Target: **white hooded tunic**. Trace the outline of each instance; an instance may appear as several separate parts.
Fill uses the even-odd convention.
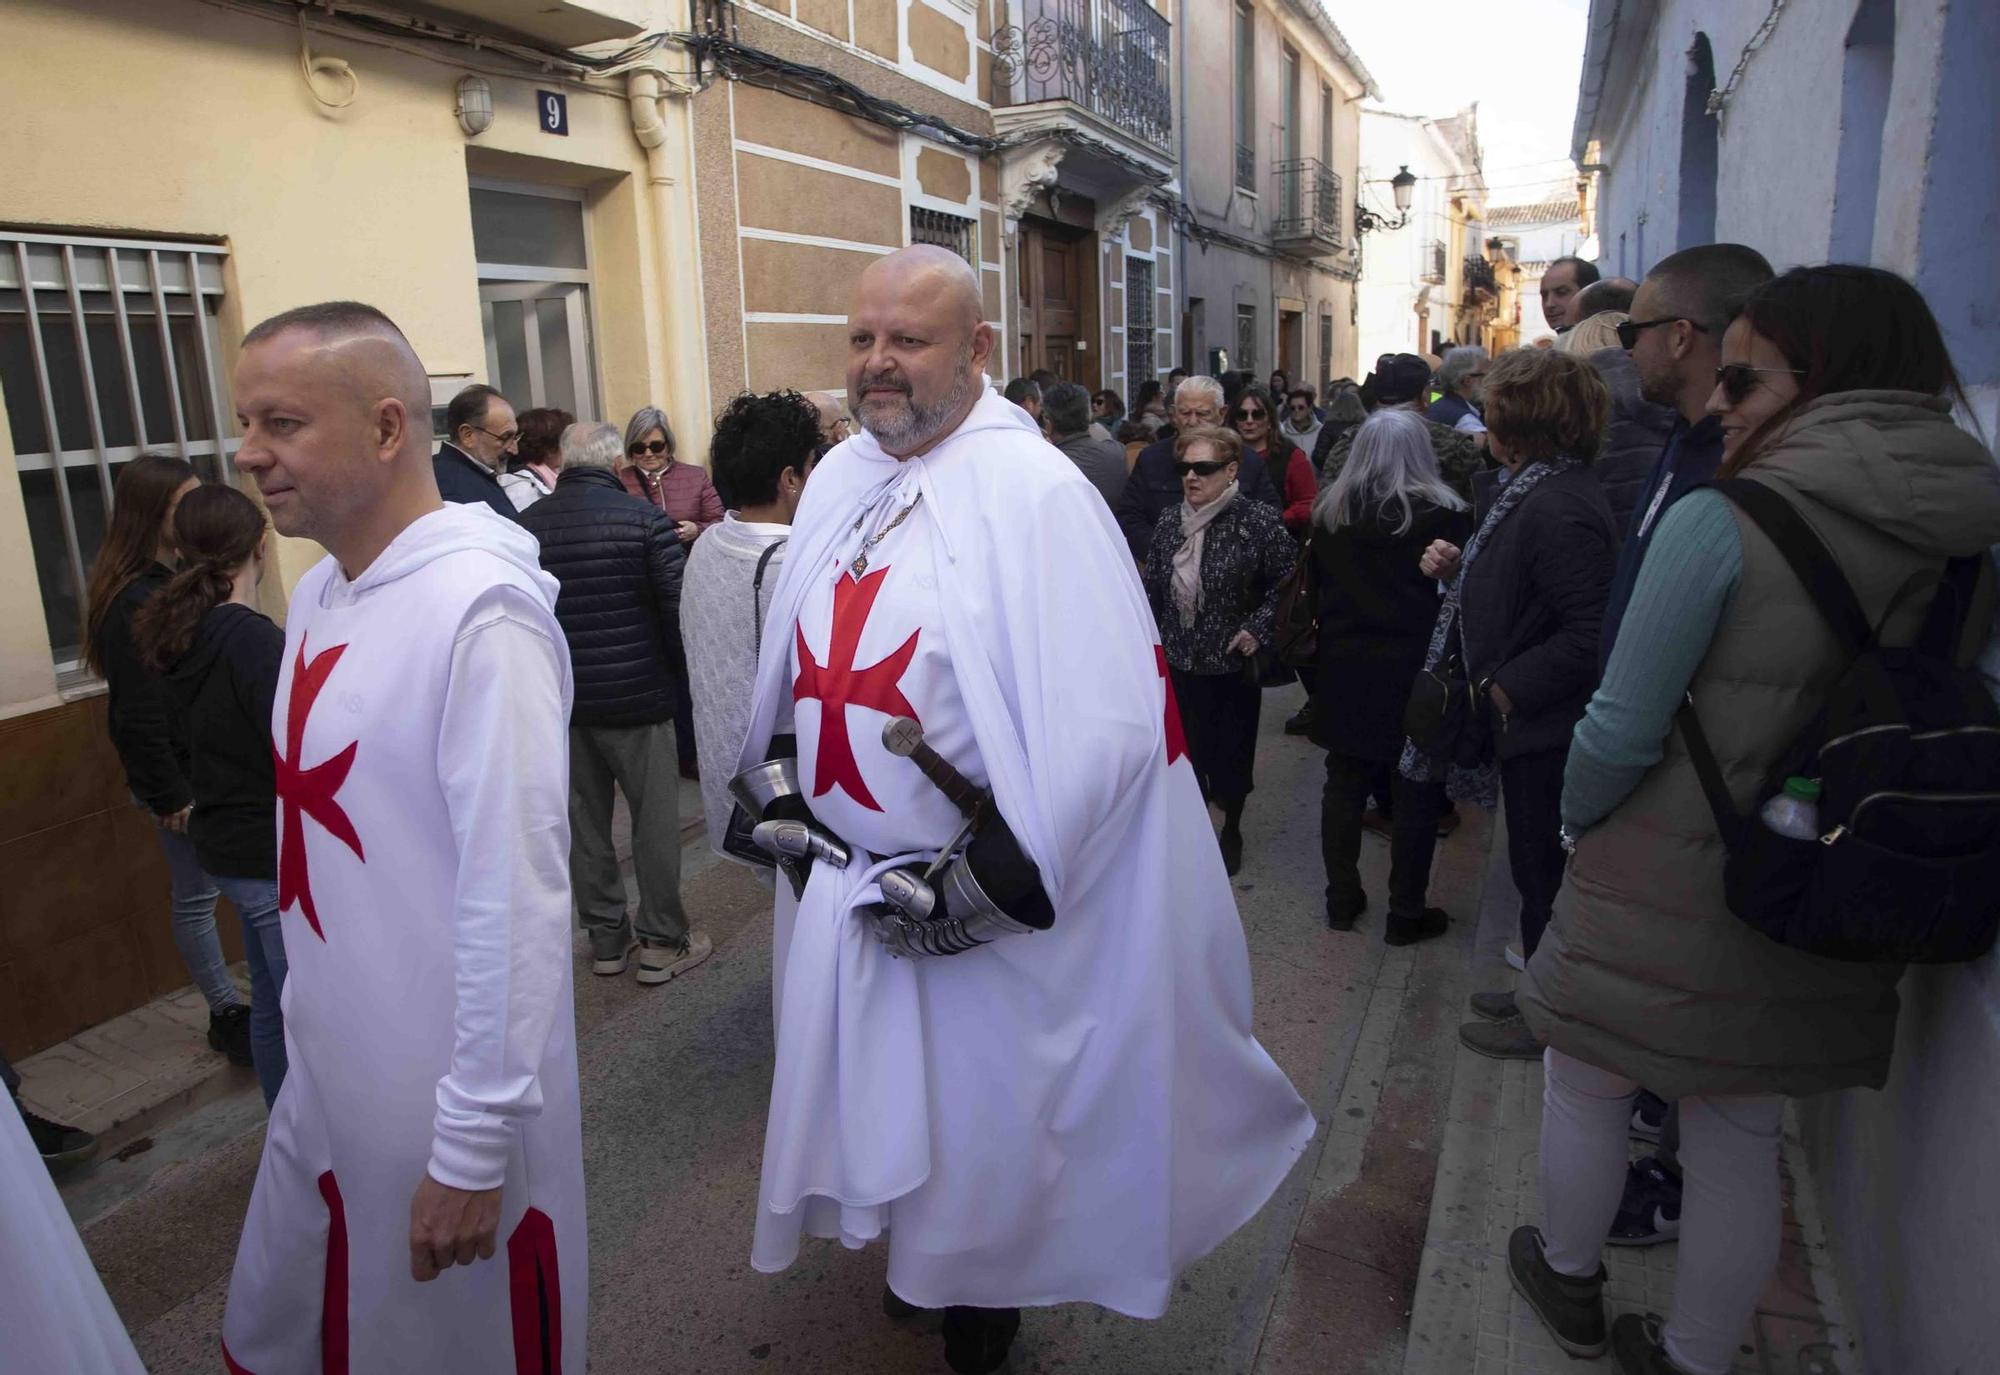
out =
[[[777,1051],[752,1264],[768,1272],[790,1265],[805,1234],[858,1246],[888,1231],[890,1286],[917,1305],[1025,1306],[1087,1300],[1141,1318],[1164,1312],[1176,1274],[1251,1218],[1285,1176],[1315,1131],[1310,1112],[1253,1036],[1247,948],[1213,834],[1183,747],[1152,620],[1121,536],[1096,491],[1019,411],[988,389],[960,429],[923,459],[898,464],[864,433],[840,445],[816,469],[798,513],[764,634],[744,766],[764,759],[772,734],[797,729],[802,783],[817,817],[856,848],[847,871],[819,864],[801,901],[779,884],[773,976]],[[896,961],[872,940],[854,909],[879,897],[872,878],[897,855],[929,856],[955,829],[956,813],[912,765],[881,747],[882,725],[898,713],[917,716],[930,743],[968,777],[987,786],[1040,874],[1055,911],[1054,928],[944,959]],[[851,564],[867,539],[907,510],[856,578]]]
[[[556,581],[540,570],[534,537],[480,506],[448,505],[415,521],[353,582],[331,558],[306,573],[293,594],[273,724],[279,800],[280,886],[289,969],[283,1000],[289,1072],[273,1113],[231,1283],[223,1339],[232,1370],[258,1375],[407,1371],[552,1375],[583,1370],[587,1271],[569,928],[566,722],[572,697],[568,654],[553,612]],[[410,1200],[424,1172],[450,1187],[502,1190],[497,1255],[419,1285],[409,1275]]]

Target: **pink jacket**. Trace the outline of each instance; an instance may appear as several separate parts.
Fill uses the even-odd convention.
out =
[[[724,508],[707,472],[703,468],[675,460],[656,476],[647,474],[638,468],[629,466],[620,470],[619,477],[628,493],[649,501],[675,521],[692,521],[703,531],[723,518]]]

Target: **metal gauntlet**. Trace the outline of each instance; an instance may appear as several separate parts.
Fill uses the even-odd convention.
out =
[[[723,847],[727,853],[764,867],[774,864],[785,873],[798,897],[803,893],[814,859],[825,859],[845,868],[851,855],[844,843],[816,823],[799,784],[795,755],[783,754],[746,770],[731,781],[728,789],[735,802]],[[790,742],[786,736],[773,741],[776,747]]]
[[[867,912],[874,936],[895,956],[910,958],[962,954],[1008,934],[1028,934],[1051,927],[1054,915],[1036,870],[1002,820],[995,815],[932,884],[908,869],[889,870],[878,880],[885,902]]]

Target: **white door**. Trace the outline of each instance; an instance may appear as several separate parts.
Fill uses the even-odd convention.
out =
[[[591,350],[587,286],[581,284],[513,281],[481,281],[479,289],[489,379],[517,409],[553,406],[580,418],[595,418],[598,414],[592,385]]]

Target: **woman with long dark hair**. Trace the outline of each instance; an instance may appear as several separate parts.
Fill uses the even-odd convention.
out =
[[[1318,493],[1318,482],[1307,454],[1282,433],[1274,394],[1253,381],[1243,388],[1230,412],[1229,422],[1242,439],[1245,450],[1256,454],[1282,495],[1282,521],[1286,528],[1302,540],[1310,524],[1313,505]]]
[[[570,413],[556,408],[540,407],[520,412],[516,418],[518,435],[516,451],[499,483],[518,513],[553,491],[560,467],[559,442],[561,434],[575,419]]]
[[[229,973],[214,925],[218,892],[203,872],[186,832],[193,801],[185,731],[163,683],[140,659],[132,637],[132,616],[172,578],[174,512],[178,503],[201,484],[192,466],[180,457],[148,453],[126,463],[115,485],[112,520],[92,569],[87,599],[85,664],[107,682],[109,734],[124,768],[130,794],[154,819],[170,875],[173,937],[184,963],[210,1009],[208,1044],[240,1066],[252,1065],[249,1014]]]
[[[1583,1355],[1613,1347],[1625,1370],[1715,1375],[1728,1369],[1779,1255],[1782,1215],[1778,1160],[1784,1099],[1886,1083],[1898,1024],[1900,965],[1831,960],[1771,941],[1723,904],[1725,848],[1674,716],[1689,698],[1739,815],[1764,801],[1759,789],[1851,659],[1776,544],[1718,491],[1695,490],[1660,518],[1604,675],[1575,731],[1563,782],[1562,819],[1575,853],[1551,923],[1516,995],[1527,1022],[1548,1044],[1540,1155],[1542,1226],[1517,1228],[1508,1251],[1512,1278],[1567,1350]],[[1796,268],[1762,287],[1723,336],[1710,412],[1722,421],[1722,473],[1756,483],[1786,501],[1822,541],[1887,646],[1910,643],[1929,599],[1898,597],[1908,580],[2000,543],[2000,476],[1984,443],[1951,419],[1962,392],[1935,319],[1917,291],[1894,274],[1863,266]],[[1626,1131],[1640,1083],[1680,1105],[1684,1191],[1674,1302],[1669,1316],[1625,1314],[1606,1330],[1599,1259],[1627,1177]],[[1990,577],[1967,614],[1990,617]]]
[[[181,561],[179,572],[134,615],[133,634],[142,663],[162,676],[187,729],[193,804],[187,831],[202,869],[235,907],[242,923],[252,990],[250,1033],[254,1061],[267,1106],[274,1102],[287,1069],[280,1000],[286,969],[277,887],[275,796],[270,728],[284,645],[284,633],[257,610],[257,589],[264,569],[265,517],[254,501],[230,486],[208,485],[186,494],[175,515],[175,538]]]
[[[1473,527],[1467,504],[1443,481],[1424,421],[1406,410],[1385,410],[1363,424],[1342,473],[1315,504],[1310,541],[1312,590],[1316,608],[1318,663],[1311,679],[1310,738],[1328,752],[1320,823],[1328,925],[1336,931],[1351,930],[1367,905],[1357,866],[1365,800],[1371,793],[1382,802],[1415,786],[1395,776],[1406,705],[1439,609],[1438,583],[1419,570],[1420,555],[1436,539],[1462,545]],[[1422,806],[1413,805],[1405,810],[1431,834],[1419,845],[1401,831],[1392,836],[1390,914],[1383,928],[1386,942],[1398,946],[1436,933],[1420,920],[1435,841],[1434,820]]]

